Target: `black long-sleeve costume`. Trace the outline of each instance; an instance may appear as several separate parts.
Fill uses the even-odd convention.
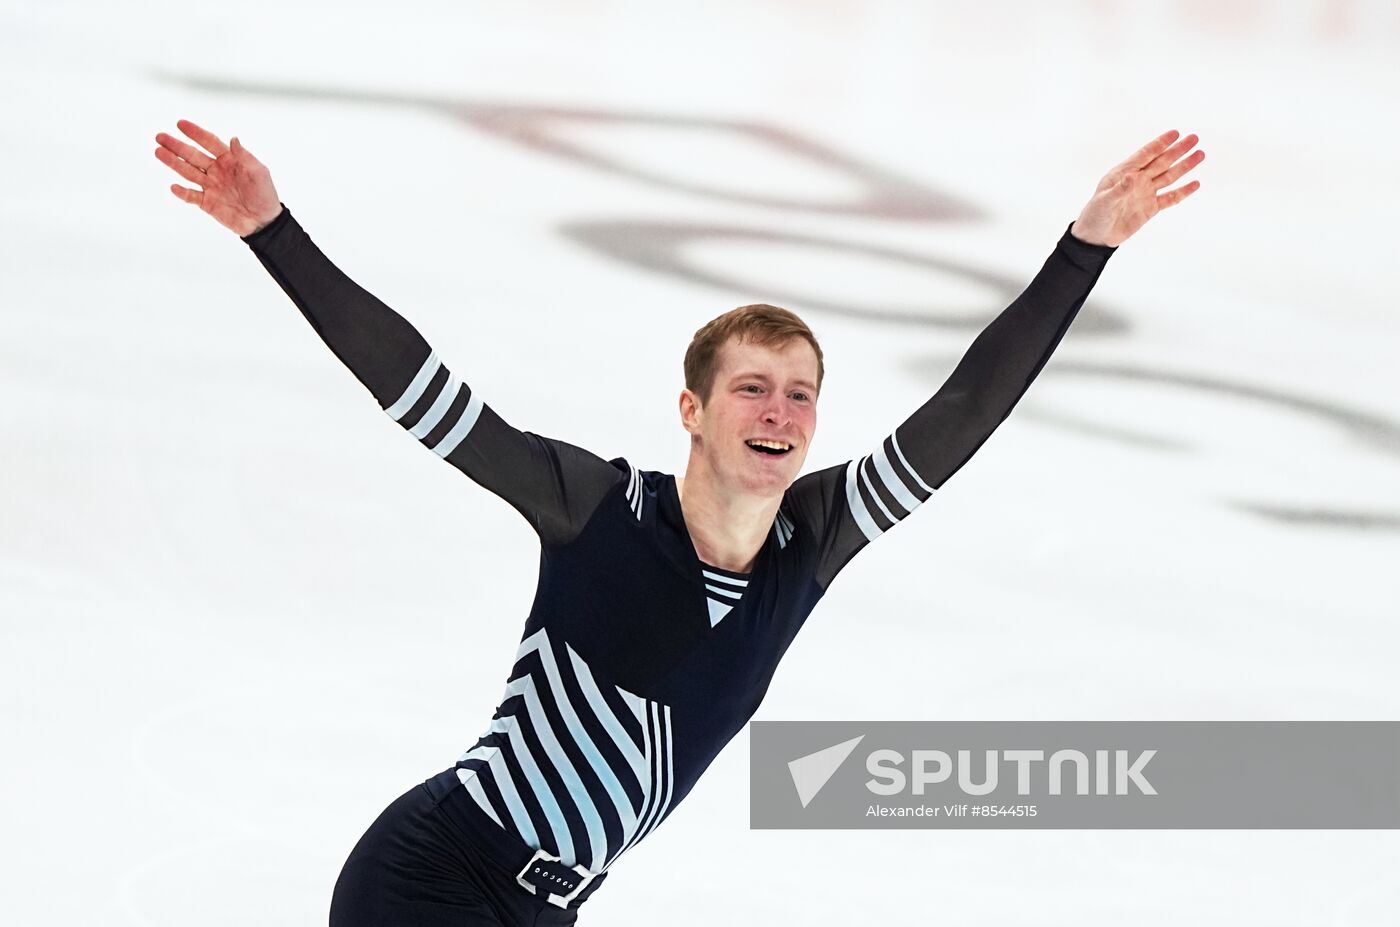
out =
[[[1066,229],[1035,279],[978,337],[941,389],[865,457],[807,474],[787,489],[768,538],[748,574],[700,563],[683,520],[674,477],[510,427],[447,367],[413,326],[330,263],[285,207],[274,222],[244,239],[334,353],[372,393],[382,409],[435,453],[519,510],[539,534],[542,549],[538,589],[501,702],[486,732],[456,762],[458,805],[483,841],[545,849],[568,863],[599,872],[665,818],[758,707],[781,656],[838,572],[855,554],[910,513],[958,470],[1009,414],[1065,333],[1115,248],[1081,242]]]

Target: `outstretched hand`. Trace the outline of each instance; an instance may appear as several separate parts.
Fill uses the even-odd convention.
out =
[[[171,191],[185,202],[195,204],[223,225],[241,236],[246,236],[270,223],[282,210],[281,204],[267,168],[233,137],[227,146],[214,134],[187,120],[178,120],[178,129],[204,149],[190,145],[164,133],[157,133],[155,157],[186,180],[200,186],[198,190],[171,183]]]
[[[1171,184],[1204,160],[1205,151],[1199,150],[1184,160],[1178,160],[1199,141],[1197,135],[1189,135],[1172,145],[1179,133],[1172,130],[1156,138],[1113,169],[1100,181],[1095,193],[1071,228],[1071,233],[1080,240],[1096,244],[1117,246],[1130,237],[1158,212],[1181,201],[1201,186],[1198,180],[1159,195],[1158,190]]]

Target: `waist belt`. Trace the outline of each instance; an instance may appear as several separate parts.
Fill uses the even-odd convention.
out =
[[[545,850],[533,848],[486,816],[467,792],[454,767],[432,777],[424,783],[437,805],[445,810],[473,840],[500,869],[513,876],[522,889],[543,897],[549,903],[561,908],[578,907],[606,877],[606,873],[591,871],[580,865],[569,866]]]

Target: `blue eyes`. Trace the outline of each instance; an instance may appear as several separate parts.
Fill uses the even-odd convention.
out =
[[[792,394],[793,398],[798,401],[803,402],[809,401],[808,395],[802,391],[798,391]],[[756,393],[762,391],[762,387],[755,384],[748,384],[740,388],[744,391],[752,391]]]

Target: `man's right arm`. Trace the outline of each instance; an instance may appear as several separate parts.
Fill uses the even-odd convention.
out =
[[[575,538],[603,497],[627,473],[579,447],[517,430],[506,423],[446,366],[414,326],[343,273],[318,248],[285,206],[273,221],[242,238],[335,355],[375,397],[381,408],[419,441],[481,485],[501,496],[527,518],[545,544],[562,543]]]

